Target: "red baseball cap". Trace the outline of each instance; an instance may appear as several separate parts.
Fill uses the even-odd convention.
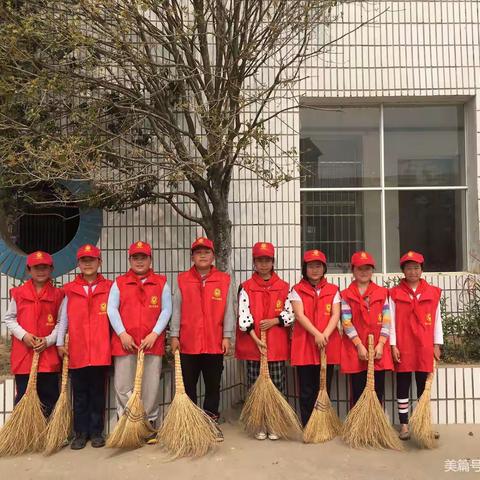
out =
[[[84,257],[101,258],[101,252],[99,248],[95,246],[90,244],[87,244],[80,247],[77,252],[77,259]]]
[[[152,255],[151,245],[146,242],[140,241],[138,241],[130,245],[128,252],[129,256],[131,256],[138,253],[144,254],[148,256]]]
[[[253,254],[253,258],[265,257],[274,258],[275,254],[275,251],[274,246],[272,243],[264,242],[258,242],[254,244],[252,251]]]
[[[325,254],[321,251],[316,249],[312,250],[309,250],[305,252],[304,253],[303,260],[306,264],[307,263],[315,261],[319,261],[325,264],[326,266],[326,258]]]
[[[199,237],[193,242],[191,246],[191,249],[192,253],[195,249],[200,248],[207,248],[213,251],[214,253],[214,246],[213,241],[205,237]]]
[[[353,266],[357,266],[370,265],[375,268],[375,261],[372,255],[367,252],[363,251],[358,251],[360,252],[355,252],[352,256],[351,261],[351,265]]]
[[[53,259],[51,255],[45,252],[41,251],[37,251],[28,255],[26,260],[26,264],[28,267],[32,267],[38,265],[46,265],[53,266]]]
[[[423,255],[417,252],[412,251],[408,251],[407,253],[403,255],[400,259],[400,266],[403,266],[403,264],[409,261],[418,262],[416,263],[422,264],[424,263],[424,259]]]

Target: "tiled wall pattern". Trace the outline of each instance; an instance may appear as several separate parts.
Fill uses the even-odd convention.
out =
[[[433,422],[439,424],[480,424],[480,367],[442,367],[438,368],[432,388],[431,403]],[[239,407],[241,400],[245,398],[244,373],[240,363],[229,358],[225,363],[225,368],[222,381],[221,410],[225,410],[231,407]],[[348,382],[346,376],[340,375],[336,369],[331,389],[331,400],[340,417],[344,419],[349,407],[349,395]],[[0,383],[0,428],[13,410],[14,384],[13,379],[8,379]],[[164,415],[172,397],[174,382],[172,369],[166,369],[162,374],[161,389],[160,418]],[[389,372],[386,377],[385,394],[385,409],[389,417],[394,423],[398,423],[398,418],[394,383],[392,376]],[[287,396],[291,404],[298,409],[298,392],[296,378],[294,369],[288,368]],[[116,422],[115,400],[112,385],[109,381],[109,394],[107,400],[106,414],[108,419],[106,429],[108,433]],[[203,392],[203,383],[199,387],[199,398],[201,403]],[[416,399],[415,382],[412,382],[412,397]],[[411,402],[411,409],[415,407],[415,402]]]

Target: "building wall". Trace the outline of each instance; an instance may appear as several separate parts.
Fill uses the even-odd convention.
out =
[[[480,201],[478,194],[478,170],[480,133],[477,128],[480,109],[476,87],[480,69],[480,7],[477,1],[436,0],[432,1],[399,1],[350,3],[339,8],[337,22],[327,29],[322,26],[318,28],[317,45],[340,38],[329,50],[308,61],[305,81],[296,87],[295,96],[302,101],[316,102],[321,106],[382,101],[423,103],[431,101],[457,100],[466,103],[467,119],[467,176],[469,183],[467,231],[467,252],[469,271],[478,271],[478,263],[473,256],[480,258],[478,216]],[[266,187],[246,171],[236,173],[231,192],[232,203],[230,207],[233,223],[233,267],[239,281],[245,279],[251,271],[250,246],[258,240],[272,241],[277,247],[277,270],[290,283],[299,278],[298,270],[301,256],[300,197],[300,183],[298,179],[276,189]],[[133,240],[142,239],[154,244],[154,268],[167,274],[171,283],[178,272],[189,266],[189,244],[202,230],[178,216],[168,207],[160,203],[124,213],[105,213],[103,229],[99,245],[104,250],[104,271],[109,278],[127,270],[126,249]],[[273,131],[281,135],[280,146],[286,148],[299,147],[299,110],[295,109],[272,121]],[[4,312],[7,306],[9,289],[19,282],[0,274],[0,312]],[[279,150],[271,153],[282,163],[286,161]],[[57,280],[62,283],[72,277],[72,273]],[[3,335],[5,326],[1,325]]]

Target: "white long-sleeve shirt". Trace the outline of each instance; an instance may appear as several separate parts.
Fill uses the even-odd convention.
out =
[[[444,342],[443,337],[443,331],[442,320],[440,310],[440,305],[436,309],[434,328],[434,344],[443,345]],[[391,320],[390,337],[390,346],[396,346],[396,330],[395,326],[396,314],[396,308],[394,300],[391,298],[389,299]],[[420,299],[420,294],[418,294],[416,299]]]
[[[26,333],[32,333],[27,331],[17,322],[17,307],[16,303],[13,298],[10,302],[8,309],[4,317],[4,322],[12,335],[19,340],[22,341],[22,340]],[[52,331],[49,335],[45,337],[47,346],[48,347],[55,345],[57,337],[58,323],[57,323]]]
[[[110,323],[116,334],[119,335],[126,331],[119,312],[120,300],[120,292],[116,282],[116,280],[112,285],[108,298],[107,311]],[[155,325],[152,331],[160,335],[166,327],[172,314],[172,297],[169,285],[165,283],[162,293],[162,309]],[[145,282],[146,278],[141,281]]]

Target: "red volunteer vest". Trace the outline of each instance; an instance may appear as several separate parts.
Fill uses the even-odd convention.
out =
[[[333,303],[334,298],[339,289],[337,286],[326,282],[321,287],[319,296],[314,288],[307,280],[303,280],[293,287],[294,289],[302,299],[305,315],[319,331],[323,332],[330,321]],[[315,342],[314,338],[299,322],[295,322],[293,329],[291,355],[291,365],[316,365],[320,364],[320,351]],[[337,328],[335,328],[330,337],[326,348],[327,364],[340,364],[340,344],[341,338]]]
[[[368,306],[364,303],[363,309],[358,298],[354,293],[352,285],[341,292],[342,299],[350,306],[352,313],[352,323],[356,330],[363,345],[368,349],[368,334],[374,334],[374,347],[378,342],[383,321],[382,311],[385,302],[388,297],[388,289],[380,287],[372,282],[370,287],[372,292],[369,298],[369,302]],[[342,338],[341,347],[341,373],[356,373],[367,370],[368,362],[359,360],[358,355],[357,348],[345,333]],[[375,370],[393,370],[393,364],[390,347],[388,338],[384,346],[383,355],[380,360],[375,360]]]
[[[31,279],[21,286],[10,289],[11,298],[15,300],[17,308],[17,322],[29,333],[38,337],[45,337],[51,334],[57,322],[57,314],[64,295],[62,290],[54,287],[51,282],[47,283],[38,295]],[[13,374],[29,374],[33,357],[33,349],[28,347],[21,341],[12,336],[11,363],[11,370]],[[60,372],[60,361],[55,344],[45,349],[40,355],[38,372]]]
[[[284,304],[289,292],[289,284],[279,278],[277,274],[273,272],[271,278],[267,281],[263,280],[256,272],[251,278],[241,285],[249,297],[250,311],[254,320],[254,328],[257,335],[260,339],[261,334],[260,327],[260,321],[264,319],[278,317],[284,308]],[[267,357],[268,361],[286,361],[289,357],[289,335],[290,329],[280,325],[276,325],[267,331]],[[248,332],[241,332],[237,322],[236,333],[236,339],[235,354],[236,358],[243,360],[260,360],[260,353],[257,346]]]
[[[107,302],[112,281],[106,279],[100,275],[93,291],[89,296],[85,291],[84,286],[88,285],[79,274],[75,280],[65,285],[64,290],[68,300],[67,307],[69,342],[69,368],[74,369],[93,366],[111,365],[110,326],[107,314]]]
[[[422,291],[418,300],[414,300],[400,285],[390,289],[390,295],[395,304],[395,315],[396,343],[399,350],[401,363],[395,363],[395,372],[412,372],[416,371],[427,372],[432,372],[433,368],[434,344],[434,331],[436,315],[442,290],[422,280]]]
[[[150,272],[143,283],[131,270],[125,274],[117,278],[116,281],[120,294],[120,305],[119,310],[122,321],[127,333],[132,336],[137,346],[140,345],[142,339],[152,332],[162,309],[162,294],[164,286],[167,280],[165,276]],[[151,349],[145,350],[145,354],[160,355],[164,355],[165,343],[165,330],[158,338]],[[131,354],[123,349],[121,342],[117,334],[112,332],[111,351],[113,356],[123,356]]]
[[[227,297],[230,285],[230,275],[212,267],[210,273],[202,279],[194,266],[187,271],[178,275],[178,285],[182,298],[180,328],[180,348],[182,353],[191,354],[222,354],[223,328]]]

